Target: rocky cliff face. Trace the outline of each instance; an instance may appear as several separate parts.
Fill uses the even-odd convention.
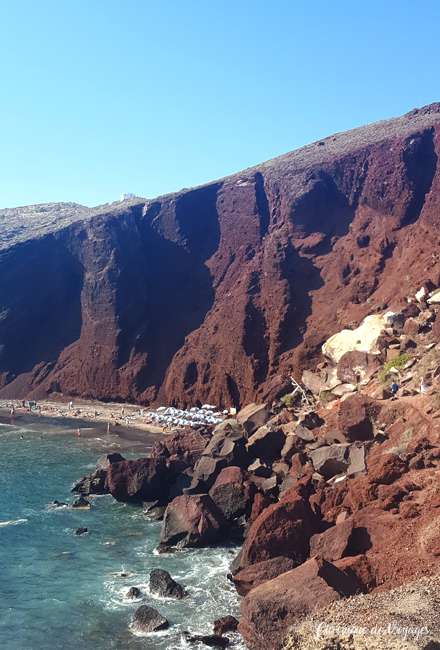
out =
[[[293,374],[315,362],[320,343],[346,325],[358,323],[376,308],[394,307],[428,279],[433,279],[438,287],[440,242],[440,177],[437,164],[440,147],[440,104],[434,104],[404,116],[331,137],[214,183],[151,200],[138,199],[89,209],[73,204],[54,204],[0,211],[0,396],[42,396],[52,392],[104,399],[118,399],[149,403],[160,400],[182,404],[200,401],[226,406],[274,397]]]

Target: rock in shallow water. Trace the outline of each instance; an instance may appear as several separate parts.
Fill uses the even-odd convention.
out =
[[[142,593],[140,589],[136,587],[131,587],[127,593],[126,596],[126,598],[133,599],[141,597]]]
[[[88,532],[88,529],[86,528],[79,528],[75,531],[74,535],[76,536],[80,536],[83,535]]]
[[[226,647],[229,643],[229,639],[226,637],[214,635],[193,635],[186,631],[182,631],[182,637],[186,643],[202,643],[210,647]]]
[[[132,632],[143,633],[148,633],[165,629],[169,627],[169,623],[167,619],[162,616],[158,611],[151,607],[144,605],[136,609],[130,628]]]
[[[188,592],[179,584],[173,580],[173,579],[167,571],[160,569],[154,569],[150,574],[149,588],[151,593],[164,598],[172,598],[181,599],[188,596]]]

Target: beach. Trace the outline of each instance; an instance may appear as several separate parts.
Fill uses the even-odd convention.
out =
[[[74,402],[73,408],[68,409],[68,403],[56,401],[45,401],[37,402],[37,407],[28,408],[26,401],[23,408],[21,400],[9,400],[0,400],[0,423],[26,427],[29,425],[45,434],[54,434],[71,430],[73,436],[77,436],[77,430],[81,428],[81,438],[89,439],[106,437],[107,442],[112,449],[130,450],[134,452],[139,449],[145,444],[160,438],[171,430],[162,431],[162,427],[151,424],[145,424],[139,412],[149,410],[144,407],[135,405],[123,405],[119,403],[104,403],[96,401],[79,400]],[[11,418],[11,404],[14,404],[14,416]],[[129,426],[125,423],[129,417]],[[124,408],[124,416],[120,415]],[[106,432],[109,424],[109,433]]]

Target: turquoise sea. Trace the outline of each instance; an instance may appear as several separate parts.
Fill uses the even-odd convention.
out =
[[[73,431],[60,429],[47,435],[42,425],[20,427],[0,424],[0,647],[4,650],[105,650],[109,648],[137,650],[175,650],[189,647],[181,639],[181,630],[189,630],[194,633],[211,634],[214,619],[229,614],[239,617],[240,599],[225,574],[238,549],[232,545],[179,551],[171,555],[156,555],[154,551],[159,537],[160,523],[146,520],[140,507],[116,502],[111,496],[93,498],[91,510],[46,507],[54,500],[70,504],[75,500],[69,489],[73,481],[92,471],[99,456],[111,450],[105,438],[76,438]],[[149,572],[155,568],[165,569],[190,592],[190,598],[177,602],[156,598],[148,594]],[[169,630],[152,635],[136,636],[129,631],[132,614],[141,603],[153,606],[171,622]],[[132,585],[142,589],[143,597],[133,602],[124,596]],[[230,647],[240,650],[245,647],[238,635],[229,635],[232,640]],[[152,441],[145,443],[145,453],[123,454],[127,459],[147,455]],[[74,537],[74,531],[80,527],[88,527],[86,536]],[[198,650],[207,646],[191,645]],[[128,577],[119,577],[123,569]]]

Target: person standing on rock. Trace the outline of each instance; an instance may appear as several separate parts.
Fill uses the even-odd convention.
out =
[[[426,384],[424,379],[422,376],[421,380],[420,389],[421,394],[424,396],[426,395]]]
[[[399,387],[395,381],[393,381],[389,387],[390,390],[393,396],[394,397],[395,397]]]

